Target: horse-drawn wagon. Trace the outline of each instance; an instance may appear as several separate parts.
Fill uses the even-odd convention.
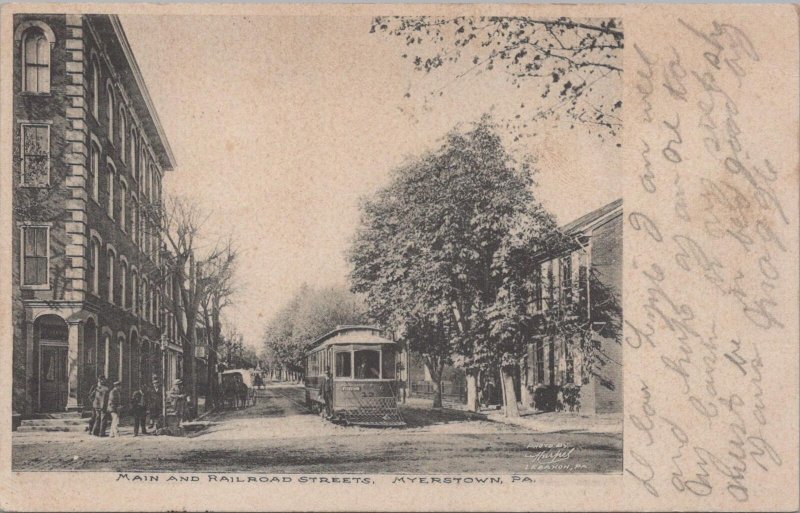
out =
[[[252,372],[248,369],[232,369],[221,372],[219,376],[222,402],[225,408],[236,409],[256,404],[256,397]]]

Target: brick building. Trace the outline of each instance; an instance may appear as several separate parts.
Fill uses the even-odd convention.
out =
[[[622,202],[621,198],[560,227],[570,242],[559,254],[543,253],[537,256],[535,280],[538,284],[533,310],[537,327],[524,362],[514,373],[515,390],[518,400],[540,409],[553,409],[566,388],[577,388],[581,413],[613,413],[622,411],[622,347],[620,343],[622,313],[621,304],[622,282]],[[433,392],[430,375],[419,357],[412,354],[408,359],[407,386],[411,396],[432,397]],[[445,367],[442,382],[443,400],[466,404],[466,379],[464,370],[456,367]],[[479,379],[483,385],[488,378],[499,386],[501,373],[496,369],[491,372],[482,372]],[[500,387],[496,385],[488,403],[502,403]]]
[[[14,340],[13,409],[27,417],[35,413],[80,409],[98,373],[123,382],[124,394],[167,364],[172,377],[180,374],[180,344],[175,343],[174,317],[164,310],[163,245],[143,211],[162,202],[162,176],[175,167],[174,157],[118,17],[111,15],[16,15],[14,19],[14,121],[13,164],[14,203],[13,222],[13,308]],[[164,355],[161,349],[162,333],[173,338]],[[175,297],[167,286],[167,298]]]
[[[539,284],[534,307],[540,319],[541,332],[528,347],[528,356],[522,379],[530,389],[538,389],[539,403],[548,403],[547,396],[554,397],[567,386],[579,387],[580,411],[588,413],[622,412],[622,347],[620,343],[622,311],[621,306],[622,282],[622,200],[620,199],[587,214],[562,227],[562,231],[572,243],[560,254],[542,254],[538,271]]]

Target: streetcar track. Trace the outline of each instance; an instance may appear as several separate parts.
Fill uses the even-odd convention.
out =
[[[304,412],[309,413],[310,413],[308,409],[305,404],[301,403],[298,401],[287,395],[282,392],[278,392],[277,388],[271,389],[276,392],[281,396],[287,399],[297,405],[301,407]],[[269,387],[268,386],[265,390],[266,391],[270,391]]]

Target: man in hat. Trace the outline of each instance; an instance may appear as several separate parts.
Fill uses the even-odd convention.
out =
[[[92,435],[97,436],[106,436],[105,432],[108,416],[109,390],[105,376],[100,375],[95,390],[92,404],[94,421],[92,425]]]
[[[86,404],[90,406],[91,410],[91,418],[86,430],[90,436],[94,436],[94,426],[97,420],[97,412],[94,407],[95,393],[97,389],[101,382],[103,376],[99,374],[97,382],[93,383],[87,395],[87,400]]]
[[[142,435],[147,435],[147,429],[146,422],[148,398],[147,396],[146,385],[136,388],[131,397],[131,410],[134,420],[134,437],[137,437],[141,427]]]
[[[326,419],[331,419],[333,414],[333,380],[330,367],[326,365],[326,370],[321,382],[321,390],[324,403],[324,409]]]
[[[118,380],[113,383],[113,386],[109,394],[108,405],[108,411],[111,416],[111,422],[110,437],[119,437],[119,417],[122,409],[121,382]]]
[[[162,409],[163,403],[163,391],[158,374],[152,374],[152,387],[147,390],[147,410],[148,408],[150,426],[154,431],[164,426],[163,425]]]
[[[182,421],[185,420],[186,411],[185,404],[186,395],[183,386],[183,382],[180,378],[175,380],[174,384],[169,394],[172,401],[172,405],[177,417]]]

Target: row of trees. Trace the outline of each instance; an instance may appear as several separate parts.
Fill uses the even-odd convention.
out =
[[[343,287],[330,287],[318,289],[303,285],[280,311],[276,313],[268,323],[265,329],[261,356],[268,368],[274,372],[281,372],[289,378],[302,376],[303,368],[303,356],[307,345],[339,325],[366,324],[369,320],[366,308],[362,300]]]
[[[162,288],[171,284],[176,295],[173,300],[165,303],[165,307],[171,309],[177,324],[177,338],[183,346],[183,378],[192,399],[193,411],[197,411],[198,389],[199,378],[195,348],[201,345],[208,345],[208,384],[207,407],[213,407],[214,391],[218,349],[222,344],[222,310],[230,305],[234,287],[233,283],[236,260],[236,252],[231,239],[208,240],[202,232],[202,227],[207,216],[193,203],[184,198],[168,195],[164,202],[156,202],[147,206],[141,229],[155,234],[164,245],[162,249],[162,266],[149,277],[153,284]]]
[[[439,149],[415,159],[394,171],[390,184],[362,204],[361,224],[349,253],[353,290],[366,295],[370,315],[383,325],[388,326],[404,339],[409,349],[423,356],[436,390],[434,406],[442,406],[439,385],[444,365],[455,364],[466,370],[468,407],[474,411],[478,409],[477,378],[480,369],[500,368],[507,415],[518,415],[513,383],[513,370],[523,359],[537,322],[532,313],[538,278],[537,252],[557,252],[566,242],[555,221],[534,195],[533,169],[529,161],[517,162],[507,153],[489,118],[484,117],[472,130],[451,132]]]
[[[219,365],[227,369],[250,369],[258,367],[261,363],[255,348],[252,346],[244,343],[244,337],[234,326],[230,326],[221,336],[217,352],[218,361]]]

